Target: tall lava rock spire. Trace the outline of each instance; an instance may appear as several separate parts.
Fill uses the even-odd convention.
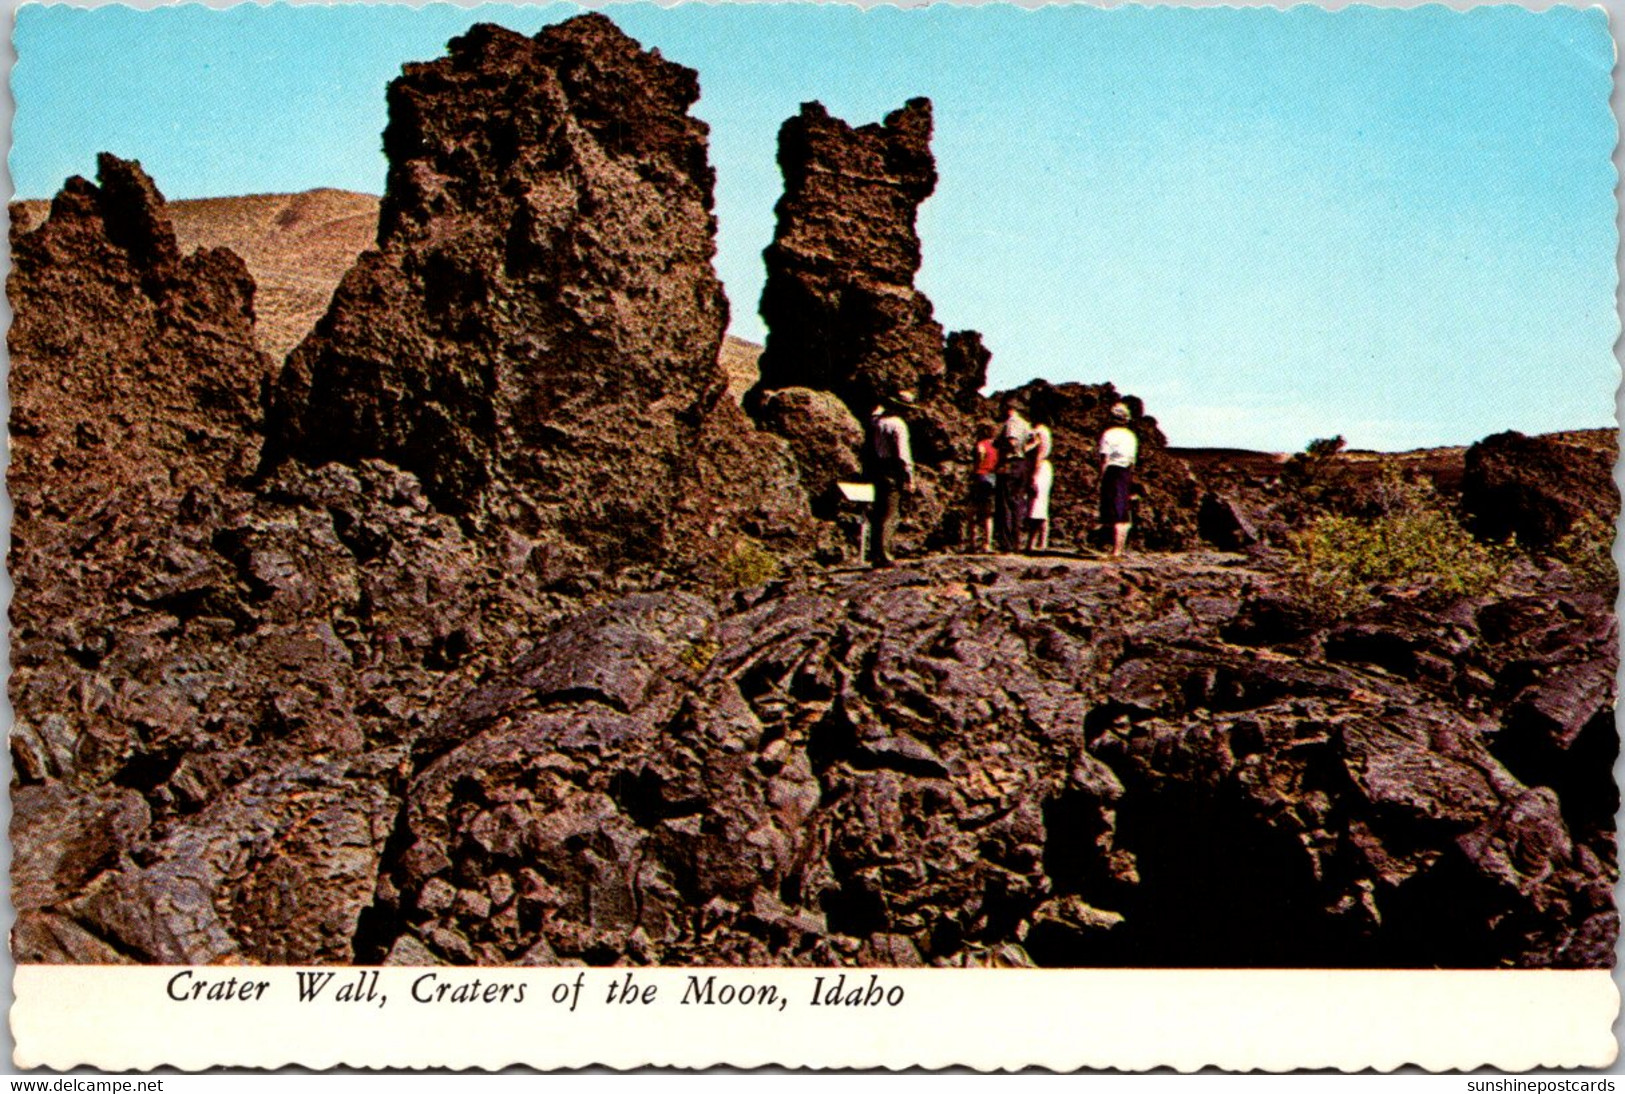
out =
[[[795,538],[802,508],[783,446],[753,430],[729,399],[717,358],[729,308],[712,266],[715,227],[706,125],[686,113],[700,93],[695,73],[643,49],[601,15],[584,15],[528,37],[482,24],[451,42],[447,58],[409,66],[389,88],[388,182],[380,213],[378,250],[363,255],[338,288],[329,313],[289,360],[274,395],[271,460],[291,455],[312,463],[381,457],[419,474],[436,507],[479,524],[491,518],[544,544],[547,557],[608,568],[635,562],[674,568],[740,530],[769,540]]]
[[[98,159],[98,184],[72,177],[52,202],[48,217],[36,227],[14,218],[12,230],[13,271],[6,286],[16,316],[7,337],[11,356],[12,433],[25,441],[14,446],[9,483],[24,523],[40,502],[60,515],[82,487],[90,505],[104,504],[111,490],[168,477],[166,491],[176,496],[197,481],[224,479],[252,467],[260,421],[257,395],[272,366],[255,346],[253,282],[240,258],[223,248],[182,255],[162,197],[139,163],[104,153]]]
[[[932,110],[929,99],[916,97],[878,123],[855,127],[830,115],[819,102],[807,103],[780,128],[778,157],[786,188],[778,204],[775,239],[764,254],[767,276],[759,310],[769,330],[759,365],[760,380],[744,403],[761,424],[789,439],[816,505],[829,500],[818,495],[839,469],[827,453],[851,446],[876,398],[912,391],[919,404],[910,415],[921,488],[905,520],[905,531],[940,545],[956,537],[958,467],[945,468],[942,483],[936,472],[970,444],[967,416],[978,412],[988,356],[975,332],[958,332],[946,341],[928,298],[913,286],[922,258],[916,219],[919,206],[935,190],[937,174],[931,150]]]
[[[819,102],[807,103],[780,128],[779,161],[785,180],[774,241],[764,254],[768,274],[759,310],[769,330],[760,364],[761,379],[751,405],[759,404],[764,392],[796,386],[828,391],[838,395],[856,415],[866,413],[877,395],[908,389],[936,390],[944,374],[943,329],[932,317],[931,302],[913,286],[922,258],[915,217],[919,206],[933,191],[938,180],[930,147],[932,119],[930,100],[917,97],[879,123],[855,128],[829,114]]]
[[[978,422],[995,420],[999,404],[981,396],[991,355],[976,330],[944,334],[927,297],[913,285],[922,260],[916,212],[937,184],[930,100],[917,97],[879,123],[854,128],[812,101],[781,126],[779,160],[785,183],[774,241],[764,254],[768,274],[759,310],[770,331],[759,363],[760,379],[744,403],[763,426],[786,437],[801,463],[803,480],[814,493],[844,470],[829,453],[852,447],[876,398],[912,390],[917,403],[908,413],[919,487],[905,510],[903,536],[930,550],[962,541],[962,485]],[[1010,394],[1022,408],[1048,419],[1056,437],[1055,529],[1061,542],[1080,546],[1093,532],[1098,466],[1094,451],[1118,395],[1113,385],[1033,382]],[[1143,496],[1136,522],[1143,545],[1171,549],[1194,542],[1197,487],[1184,463],[1166,454],[1167,443],[1154,418],[1141,416],[1135,427],[1141,441],[1140,484]],[[835,399],[852,413],[850,419],[830,404]]]

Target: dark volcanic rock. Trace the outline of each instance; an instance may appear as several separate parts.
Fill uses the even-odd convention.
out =
[[[931,107],[928,99],[914,99],[879,123],[854,129],[813,101],[784,123],[779,135],[779,161],[786,189],[776,208],[778,223],[773,243],[764,254],[768,271],[760,309],[769,331],[761,359],[759,391],[802,386],[836,393],[858,417],[866,416],[876,397],[912,388],[928,399],[945,376],[942,327],[932,319],[931,303],[912,284],[922,259],[915,225],[918,206],[934,191],[937,177],[930,149]]]
[[[760,424],[791,439],[803,477],[821,503],[823,486],[842,477],[858,452],[830,453],[828,443],[806,443],[807,431],[798,420],[775,410],[775,392],[810,390],[830,393],[844,403],[857,422],[866,422],[877,399],[911,391],[917,402],[909,413],[918,488],[904,505],[902,535],[908,545],[938,547],[956,539],[964,474],[956,461],[969,441],[959,400],[972,400],[984,378],[988,356],[974,331],[955,335],[946,354],[942,327],[933,319],[931,302],[913,286],[921,261],[916,212],[937,184],[931,148],[931,105],[916,98],[878,123],[855,128],[829,115],[821,103],[808,103],[781,127],[778,152],[786,190],[777,205],[776,239],[764,254],[767,273],[760,309],[769,331],[759,364],[760,378],[744,402]]]
[[[1531,437],[1512,431],[1489,436],[1471,447],[1466,454],[1460,504],[1469,527],[1480,537],[1500,542],[1514,536],[1523,547],[1549,548],[1563,538],[1581,517],[1592,517],[1602,526],[1612,526],[1620,509],[1619,492],[1612,479],[1616,453],[1609,449],[1569,443],[1550,437]]]
[[[945,365],[944,397],[955,406],[967,412],[975,412],[981,405],[980,393],[987,381],[987,370],[992,354],[985,346],[980,331],[955,331],[948,335],[944,351]]]
[[[309,463],[385,458],[417,474],[436,507],[482,525],[493,522],[539,542],[553,567],[698,566],[739,534],[793,544],[806,518],[787,453],[774,439],[756,433],[730,398],[717,360],[728,308],[713,267],[714,224],[706,126],[686,113],[700,92],[694,72],[643,50],[601,15],[585,15],[545,29],[533,39],[485,24],[452,41],[447,59],[409,66],[390,88],[385,149],[391,164],[379,224],[379,250],[365,254],[339,287],[328,315],[292,356],[276,387],[272,457],[294,455]]]
[[[13,355],[12,572],[13,839],[22,961],[207,960],[236,954],[266,960],[347,961],[360,905],[375,887],[378,844],[390,828],[392,764],[370,753],[416,736],[443,687],[458,691],[485,668],[492,649],[507,657],[552,613],[530,545],[502,536],[471,542],[454,519],[433,512],[416,477],[383,463],[284,468],[251,494],[237,479],[255,464],[257,395],[267,364],[254,348],[251,283],[229,251],[179,258],[160,197],[136,166],[103,157],[103,187],[70,180],[45,223],[15,240]],[[341,757],[355,758],[328,801],[311,780]],[[255,787],[284,787],[289,800],[273,807]],[[239,856],[246,846],[277,860],[263,866]],[[286,888],[308,896],[291,906],[275,894]]]
[[[45,223],[14,238],[12,636],[14,953],[22,962],[975,965],[1609,966],[1616,932],[1612,762],[1617,631],[1609,603],[1560,565],[1513,567],[1499,596],[1420,607],[1404,588],[1331,625],[1296,604],[1269,554],[1142,556],[1123,561],[936,558],[873,573],[800,573],[731,594],[674,591],[669,577],[749,538],[802,542],[792,461],[844,475],[857,432],[835,386],[764,386],[757,407],[793,445],[755,433],[723,390],[714,362],[722,306],[710,268],[709,180],[691,73],[642,52],[596,15],[527,38],[479,27],[436,64],[411,67],[392,92],[391,185],[378,250],[359,263],[278,387],[278,444],[250,481],[258,444],[252,284],[227,252],[181,257],[156,190],[134,165],[104,159],[100,186],[71,180]],[[914,431],[924,467],[914,533],[946,536],[988,355],[970,333],[911,358],[935,324],[904,307],[895,356],[853,374],[919,385]],[[1031,384],[1017,396],[1056,430],[1058,534],[1092,526],[1094,447],[1115,389]],[[912,304],[913,209],[930,170],[917,106],[870,149],[894,202],[875,267]],[[1200,493],[1143,414],[1140,524],[1153,544],[1188,542]]]
[[[756,418],[763,427],[786,440],[801,470],[802,484],[811,499],[815,515],[829,520],[835,515],[830,493],[837,483],[861,478],[860,453],[864,438],[863,427],[836,395],[829,392],[793,387],[767,392],[761,399]]]
[[[231,959],[294,965],[348,962],[359,914],[370,903],[381,851],[396,807],[383,785],[387,753],[359,764],[338,762],[298,764],[244,781],[188,824],[140,849],[139,858],[100,876],[64,905],[70,919],[144,963],[205,964]]]
[[[1197,516],[1198,533],[1203,541],[1223,550],[1238,550],[1259,543],[1261,538],[1255,525],[1235,498],[1211,490],[1204,493]]]
[[[249,469],[257,452],[258,398],[271,364],[254,346],[253,283],[241,261],[227,250],[207,250],[182,258],[165,214],[163,199],[137,163],[101,155],[99,187],[75,176],[54,200],[49,217],[35,229],[13,228],[13,269],[6,288],[16,317],[8,334],[14,451],[8,474],[22,552],[38,547],[36,520],[52,521],[79,507],[105,502],[117,491],[131,489],[175,496],[197,483],[220,483]]]
[[[408,951],[454,962],[1248,965],[1606,965],[1615,926],[1606,833],[1577,840],[1553,788],[1521,782],[1490,754],[1498,702],[1463,713],[1436,684],[1412,683],[1381,668],[1263,647],[1242,650],[1219,636],[1272,577],[1202,557],[1117,565],[953,560],[784,588],[732,613],[672,593],[629,600],[588,613],[450,712],[424,741],[408,796],[408,827],[381,883],[373,956]],[[1463,651],[1494,654],[1469,626]]]

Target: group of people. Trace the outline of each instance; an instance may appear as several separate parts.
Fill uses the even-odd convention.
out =
[[[1035,413],[1029,422],[1014,401],[1004,402],[1002,423],[985,427],[975,445],[969,500],[970,550],[1010,552],[1047,550],[1049,545],[1054,436],[1044,416]],[[914,470],[908,425],[899,410],[913,402],[906,392],[890,404],[878,400],[870,419],[865,442],[865,470],[876,491],[870,514],[869,562],[874,566],[892,566],[891,550],[905,495],[913,490]],[[1123,556],[1132,522],[1130,503],[1133,469],[1138,459],[1138,437],[1129,426],[1133,411],[1120,401],[1110,411],[1114,423],[1100,437],[1100,519],[1103,530],[1109,528],[1112,558]]]

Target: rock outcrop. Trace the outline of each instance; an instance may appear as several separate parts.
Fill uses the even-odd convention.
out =
[[[1581,521],[1589,519],[1601,527],[1613,526],[1619,511],[1619,492],[1612,479],[1617,450],[1567,442],[1555,437],[1530,437],[1512,430],[1488,437],[1467,450],[1461,490],[1461,505],[1468,527],[1483,538],[1501,542],[1513,537],[1525,547],[1552,548]]]
[[[12,223],[13,270],[7,288],[16,317],[8,335],[14,452],[8,478],[25,555],[33,543],[35,517],[47,521],[122,489],[154,490],[175,497],[197,483],[220,483],[250,471],[257,449],[260,386],[272,370],[254,340],[253,283],[240,259],[227,250],[200,250],[183,257],[165,215],[163,199],[138,163],[103,154],[99,161],[99,186],[77,177],[68,181],[41,224]]]
[[[807,103],[780,128],[779,162],[785,181],[774,241],[764,254],[768,273],[759,310],[770,331],[760,361],[760,391],[796,386],[831,391],[859,417],[866,416],[876,397],[911,389],[928,399],[945,376],[943,328],[932,317],[931,303],[912,283],[922,261],[915,213],[935,188],[937,176],[929,145],[932,129],[930,100],[914,99],[879,123],[855,128],[829,114],[820,102]]]
[[[452,41],[448,58],[408,67],[390,87],[389,172],[375,252],[366,253],[338,287],[331,309],[279,378],[271,423],[272,461],[292,456],[310,464],[383,458],[419,475],[434,506],[481,527],[489,523],[530,539],[553,572],[631,567],[699,570],[739,535],[793,546],[806,521],[788,454],[776,441],[754,430],[730,398],[718,357],[729,310],[713,268],[714,223],[706,125],[687,114],[699,91],[694,72],[642,49],[601,15],[586,15],[545,29],[533,39],[485,24]]]
[[[374,960],[392,953],[459,963],[944,964],[1607,966],[1615,932],[1611,835],[1588,826],[1549,783],[1523,782],[1496,759],[1497,728],[1532,697],[1486,685],[1488,674],[1540,641],[1558,613],[1611,626],[1601,599],[1559,593],[1548,616],[1463,601],[1444,619],[1411,622],[1400,639],[1393,607],[1330,629],[1269,624],[1273,577],[1217,555],[1126,564],[945,559],[889,573],[824,577],[749,598],[731,610],[675,593],[637,597],[584,614],[455,706],[417,742],[403,835],[381,883]],[[1612,693],[1577,690],[1556,704],[1580,724],[1608,714]]]
[[[913,286],[922,258],[916,223],[918,207],[935,189],[937,177],[931,150],[931,103],[913,99],[879,123],[854,128],[812,101],[780,128],[778,157],[786,188],[778,204],[775,240],[764,254],[767,274],[759,311],[770,330],[759,363],[759,379],[744,403],[761,426],[788,438],[821,516],[830,516],[824,491],[856,462],[863,426],[878,399],[909,393],[917,490],[903,510],[903,541],[935,548],[957,541],[965,481],[963,458],[971,443],[969,420],[978,410],[989,355],[976,332],[957,332],[945,338],[928,299]],[[844,430],[823,430],[812,443],[803,409],[809,396],[822,391],[842,402],[858,425],[854,443]],[[833,444],[850,445],[849,452],[833,452]]]
[[[251,280],[230,251],[180,253],[161,197],[137,165],[103,157],[100,186],[70,179],[43,224],[17,229],[10,283],[13,418],[12,673],[16,938],[21,961],[347,961],[361,908],[369,904],[399,776],[387,750],[415,735],[440,688],[465,688],[496,650],[520,644],[559,607],[542,593],[527,551],[504,539],[472,542],[453,518],[433,512],[416,477],[384,463],[284,468],[251,492],[243,483],[258,458],[260,389],[271,368],[255,347]]]

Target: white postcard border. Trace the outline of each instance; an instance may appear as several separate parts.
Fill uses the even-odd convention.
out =
[[[189,1071],[224,1064],[238,1067],[547,1068],[670,1066],[1019,1069],[1154,1068],[1284,1071],[1300,1068],[1465,1070],[1488,1066],[1512,1073],[1539,1068],[1602,1068],[1614,1062],[1620,995],[1608,970],[1564,971],[682,969],[678,968],[423,968],[343,969],[24,966],[17,968],[12,1026],[18,1067],[62,1070],[85,1065],[123,1073],[167,1066]],[[319,997],[300,1002],[299,991],[327,973]]]

